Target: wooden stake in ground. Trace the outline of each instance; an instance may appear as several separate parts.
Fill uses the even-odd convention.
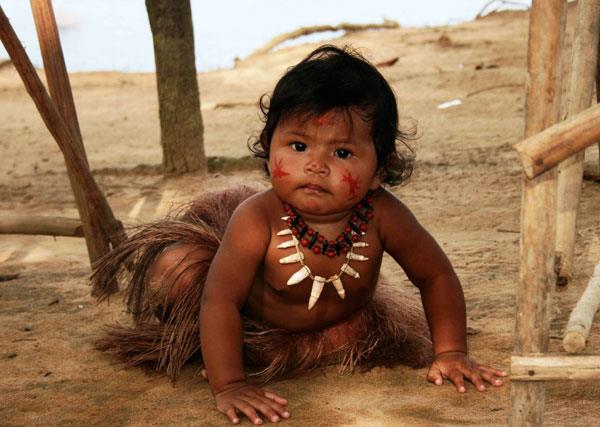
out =
[[[570,117],[588,108],[592,103],[597,65],[598,48],[600,25],[600,0],[578,0],[577,5],[577,17],[574,34],[570,82],[567,94],[567,116]],[[558,170],[557,208],[557,239],[556,243],[557,267],[557,284],[564,287],[572,278],[577,215],[583,175],[583,166],[585,151],[580,152],[560,163]]]
[[[121,225],[113,218],[101,217],[97,214],[102,212],[107,203],[90,172],[87,163],[81,154],[81,150],[77,149],[72,130],[66,125],[65,121],[49,96],[2,9],[0,6],[0,37],[14,65],[22,79],[27,90],[34,102],[43,120],[62,151],[71,183],[80,186],[81,191],[75,193],[78,208],[91,262],[93,262],[109,251],[109,236],[113,235],[114,230],[122,229]]]
[[[521,212],[520,258],[520,282],[517,295],[517,311],[513,354],[540,353],[547,351],[549,335],[550,312],[549,308],[550,294],[555,282],[554,265],[556,203],[556,170],[552,170],[534,179],[523,178],[523,190]],[[560,51],[562,47],[566,17],[566,2],[562,0],[534,0],[531,7],[528,49],[528,69],[525,138],[533,135],[552,125],[558,119],[560,86]],[[533,425],[542,425],[545,393],[544,383],[535,383],[524,381],[511,381],[511,411],[509,421],[512,426]]]

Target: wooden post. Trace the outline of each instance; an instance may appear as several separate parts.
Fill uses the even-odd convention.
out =
[[[554,169],[530,180],[524,175],[521,212],[520,257],[520,283],[517,295],[517,311],[513,355],[545,352],[548,344],[550,316],[550,293],[555,282],[554,267],[556,200],[556,170]],[[560,57],[566,21],[566,0],[533,0],[530,13],[525,138],[535,134],[550,126],[558,120],[560,87]],[[544,383],[536,383],[524,381],[511,381],[511,411],[509,421],[512,426],[542,425],[545,393]]]
[[[106,217],[101,217],[96,213],[102,213],[107,203],[92,176],[86,162],[81,156],[80,151],[74,148],[75,144],[71,130],[67,126],[63,118],[50,98],[1,7],[0,8],[0,39],[3,43],[23,81],[26,89],[30,95],[47,127],[59,146],[63,154],[72,186],[79,185],[83,191],[75,193],[77,203],[91,263],[109,251],[109,242],[107,237],[122,226],[115,220],[108,222]]]
[[[572,50],[572,62],[570,83],[567,94],[567,116],[569,117],[588,108],[592,103],[597,65],[598,48],[600,25],[600,0],[578,0],[577,5],[577,18],[574,31],[574,38]],[[583,166],[585,151],[580,152],[564,161],[558,167],[556,256],[557,262],[557,285],[566,286],[572,278],[577,215],[583,175]]]

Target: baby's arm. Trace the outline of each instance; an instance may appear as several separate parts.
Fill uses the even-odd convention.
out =
[[[247,383],[242,357],[242,340],[243,334],[240,312],[247,298],[257,271],[264,258],[270,237],[269,225],[265,214],[255,197],[243,203],[234,213],[231,218],[221,244],[211,264],[202,297],[200,317],[200,326],[201,348],[210,386],[214,395],[218,409],[226,415],[236,425],[239,421],[238,413],[243,413],[255,424],[262,424],[261,413],[273,422],[289,415],[284,407],[287,402],[276,394],[264,391]]]
[[[504,372],[485,365],[480,365],[467,356],[466,327],[466,313],[464,297],[460,283],[447,257],[433,238],[418,222],[408,208],[392,195],[386,192],[381,197],[382,208],[377,211],[382,212],[381,221],[381,235],[385,249],[402,267],[411,281],[419,288],[433,343],[435,359],[428,373],[428,380],[440,385],[445,377],[453,381],[459,393],[465,391],[464,378],[471,380],[479,390],[485,390],[483,379],[494,385],[502,385],[499,376],[506,376]]]

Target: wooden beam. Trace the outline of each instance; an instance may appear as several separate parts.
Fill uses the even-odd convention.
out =
[[[600,104],[597,104],[557,124],[514,145],[515,150],[519,153],[524,170],[528,178],[535,178],[554,167],[567,158],[583,150],[587,147],[597,142],[600,137]]]
[[[17,234],[40,235],[75,237],[84,237],[81,221],[78,219],[62,217],[36,216],[29,216],[27,217],[0,217],[0,234]]]
[[[576,356],[532,355],[525,355],[521,356],[512,356],[511,360],[510,377],[512,382],[535,381],[572,380],[596,380],[600,379],[600,356]]]
[[[556,169],[534,179],[524,177],[521,209],[520,260],[520,282],[517,294],[517,310],[513,354],[546,352],[548,343],[550,318],[549,302],[555,280],[554,269],[555,228],[556,212]],[[531,9],[529,30],[525,138],[537,134],[558,120],[561,73],[560,58],[566,21],[566,0],[533,0]],[[530,425],[542,425],[545,394],[544,383],[511,382],[511,411],[508,423],[515,426]]]
[[[596,76],[600,22],[600,0],[578,0],[577,5],[577,14],[572,47],[572,53],[570,82],[567,94],[567,116],[569,117],[589,108],[592,104]],[[581,150],[576,154],[564,160],[559,164],[558,173],[557,202],[557,227],[556,255],[557,286],[565,287],[573,277],[573,266],[577,216],[583,176],[583,166],[585,151]]]

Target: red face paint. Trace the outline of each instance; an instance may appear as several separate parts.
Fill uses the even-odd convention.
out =
[[[358,176],[356,178],[352,177],[351,173],[348,170],[347,172],[343,177],[342,182],[346,182],[348,184],[349,190],[349,194],[350,198],[352,198],[356,197],[357,193],[360,189],[360,184],[361,182]]]
[[[282,160],[280,159],[276,161],[275,160],[275,165],[273,170],[272,173],[273,178],[281,178],[290,174],[282,169]]]
[[[316,126],[333,125],[335,122],[335,117],[334,112],[330,111],[317,116],[313,121]]]

